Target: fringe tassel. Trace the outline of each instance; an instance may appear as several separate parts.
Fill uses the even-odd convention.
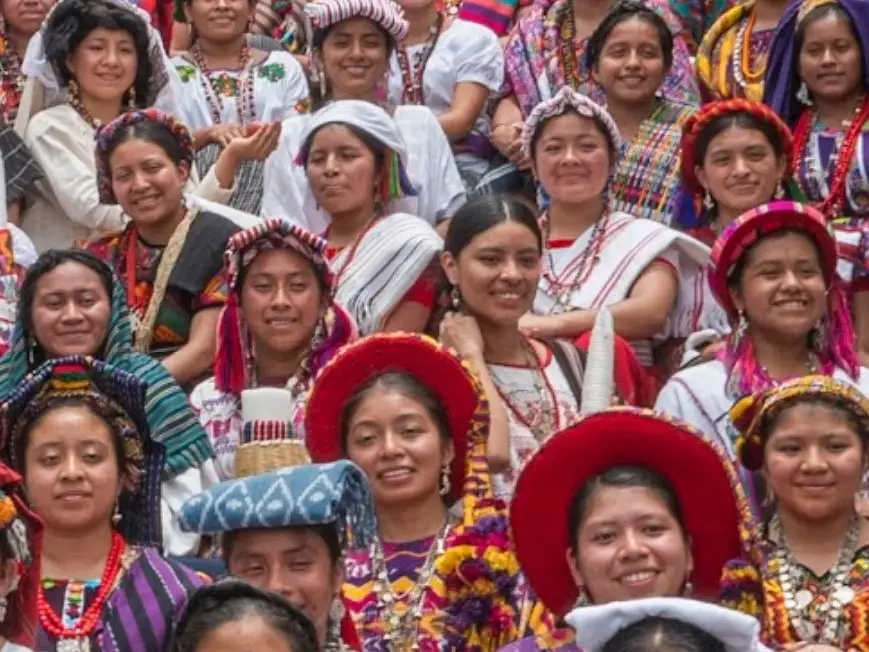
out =
[[[346,646],[351,650],[358,652],[362,650],[361,641],[351,617],[349,608],[345,605],[345,612],[340,624],[340,631],[341,639]]]
[[[381,183],[380,192],[381,199],[384,203],[410,196],[416,196],[417,193],[409,179],[403,166],[399,155],[393,151],[387,152],[385,161],[387,174],[383,176]]]
[[[240,318],[236,294],[231,292],[220,316],[218,327],[218,345],[214,365],[215,385],[218,390],[227,393],[238,395],[245,389],[245,356],[241,338]]]

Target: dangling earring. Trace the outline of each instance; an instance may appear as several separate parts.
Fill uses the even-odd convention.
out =
[[[27,346],[28,352],[28,358],[29,368],[32,369],[35,365],[35,355],[36,343],[34,339],[30,339]]]
[[[0,597],[0,623],[4,622],[7,614],[8,606],[8,598],[5,596]]]
[[[819,319],[816,325],[811,332],[810,340],[813,348],[816,353],[820,353],[826,348],[827,340],[827,324],[826,315]]]
[[[128,108],[132,111],[137,110],[136,99],[136,94],[135,87],[131,86],[128,92]]]
[[[120,511],[119,506],[119,502],[116,502],[114,513],[111,519],[112,526],[117,528],[121,522],[123,517]]]
[[[802,81],[796,95],[797,100],[802,104],[806,106],[811,106],[813,103],[811,98],[810,93],[804,81]]]
[[[694,588],[689,577],[685,582],[683,590],[683,597],[689,598],[692,597]]]
[[[326,652],[339,651],[341,648],[341,624],[345,614],[345,609],[343,601],[339,598],[334,598],[330,608],[329,623],[329,628],[324,649]]]
[[[774,199],[783,199],[785,196],[785,192],[784,183],[781,181],[779,181],[776,188],[774,195]]]
[[[580,608],[585,607],[590,605],[591,603],[584,589],[580,588],[577,598],[574,604],[574,608]]]
[[[738,315],[738,319],[736,327],[733,332],[732,336],[731,345],[734,350],[739,348],[740,344],[745,336],[748,328],[748,322],[743,310],[739,310]]]
[[[714,211],[715,205],[714,199],[709,190],[707,189],[704,196],[703,203],[704,209],[708,212]]]
[[[442,468],[441,481],[441,488],[439,492],[440,496],[446,496],[451,491],[450,470],[449,465],[445,464]]]
[[[457,285],[453,287],[450,293],[451,304],[454,311],[458,312],[461,308],[462,300],[460,291]]]

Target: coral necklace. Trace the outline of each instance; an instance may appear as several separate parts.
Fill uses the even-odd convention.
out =
[[[43,630],[57,641],[57,652],[89,652],[91,648],[89,638],[97,626],[106,603],[113,590],[121,568],[121,558],[126,544],[120,534],[113,532],[111,546],[95,599],[85,611],[77,625],[70,628],[65,627],[61,619],[54,611],[45,596],[41,585],[38,592],[37,607],[39,622]]]

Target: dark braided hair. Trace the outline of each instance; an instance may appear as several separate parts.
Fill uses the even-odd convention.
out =
[[[619,0],[608,13],[597,28],[588,39],[584,54],[588,68],[596,67],[607,40],[618,25],[631,19],[638,18],[650,24],[658,33],[665,71],[671,68],[673,61],[674,36],[663,17],[655,11],[637,0]]]

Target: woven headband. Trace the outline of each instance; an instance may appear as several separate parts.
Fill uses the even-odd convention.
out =
[[[522,143],[523,153],[529,158],[533,157],[532,144],[543,122],[571,111],[575,111],[581,116],[595,119],[601,123],[613,151],[619,151],[622,144],[620,132],[614,120],[606,109],[589,98],[574,91],[568,87],[563,87],[552,99],[539,103],[532,111],[526,121],[522,133]]]
[[[304,11],[310,22],[313,30],[321,30],[341,22],[354,18],[366,18],[376,23],[386,31],[396,42],[400,42],[407,36],[408,24],[404,17],[404,12],[398,4],[389,0],[314,0],[305,5]]]
[[[741,113],[747,113],[771,125],[779,135],[783,145],[783,153],[787,163],[786,176],[792,176],[792,162],[793,136],[786,123],[769,107],[759,102],[739,98],[706,104],[684,123],[681,145],[681,172],[683,183],[694,195],[701,195],[705,193],[705,189],[696,177],[695,169],[698,165],[695,149],[698,138],[711,123],[723,116]]]
[[[167,128],[177,140],[183,154],[182,162],[192,165],[194,154],[192,137],[187,127],[181,122],[172,116],[157,109],[152,108],[141,111],[135,111],[124,113],[111,122],[100,128],[96,135],[96,162],[97,176],[100,199],[101,204],[117,204],[117,199],[112,188],[111,173],[106,155],[111,144],[114,140],[119,131],[143,122],[155,122]]]

